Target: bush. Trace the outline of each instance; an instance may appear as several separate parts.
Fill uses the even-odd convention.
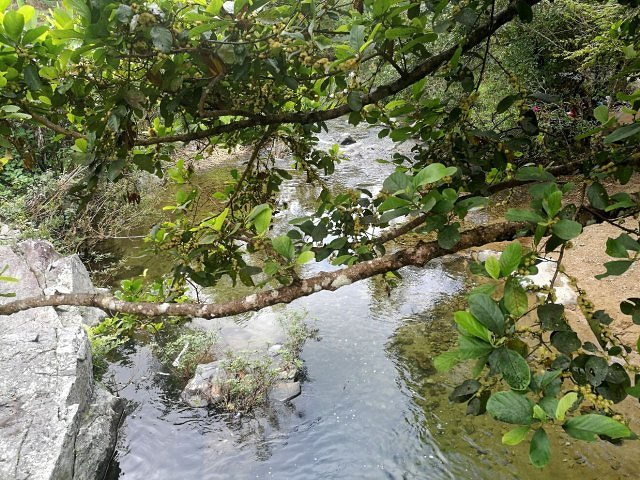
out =
[[[152,348],[162,363],[169,368],[176,377],[185,383],[193,376],[196,368],[199,364],[211,362],[213,359],[212,349],[217,339],[216,335],[212,333],[198,331],[190,329],[179,335],[176,339],[161,346],[157,343],[154,343]]]

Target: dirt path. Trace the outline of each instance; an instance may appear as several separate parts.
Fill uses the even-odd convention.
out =
[[[615,227],[608,224],[602,224],[586,227],[583,233],[573,242],[574,246],[566,251],[563,263],[567,274],[576,278],[579,287],[585,290],[588,298],[595,304],[596,308],[605,310],[614,320],[612,326],[614,331],[624,343],[630,346],[635,346],[640,334],[640,325],[633,324],[630,316],[623,314],[620,310],[620,303],[630,297],[640,297],[640,266],[636,262],[624,275],[606,277],[600,280],[596,279],[595,275],[605,272],[603,263],[614,260],[605,253],[607,239],[611,237],[615,238],[622,232]]]

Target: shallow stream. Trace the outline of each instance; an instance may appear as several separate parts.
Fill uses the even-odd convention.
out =
[[[179,399],[180,392],[146,345],[131,346],[121,352],[120,360],[112,364],[104,378],[130,403],[108,479],[126,480],[293,479],[555,479],[635,478],[640,468],[640,447],[630,442],[625,446],[575,444],[560,432],[554,436],[554,458],[547,470],[539,471],[529,465],[526,447],[503,447],[499,439],[507,428],[486,418],[465,417],[463,407],[446,400],[452,386],[464,378],[462,369],[445,376],[436,373],[431,363],[434,356],[452,346],[455,337],[450,314],[460,305],[461,295],[470,283],[464,259],[457,257],[430,263],[425,269],[404,268],[398,287],[389,292],[377,278],[346,286],[335,292],[323,292],[259,314],[279,315],[288,310],[307,311],[307,319],[319,329],[320,341],[308,341],[302,354],[306,369],[300,396],[285,404],[268,405],[247,416],[186,407]],[[335,176],[342,187],[378,188],[393,167],[373,162],[377,158],[390,154],[395,146],[378,138],[374,131],[352,130],[347,124],[333,123],[331,134],[320,139],[328,145],[341,140],[348,133],[358,142],[343,149],[351,159],[339,165]],[[303,182],[293,179],[281,192],[289,207],[279,218],[280,223],[307,211],[316,193]],[[219,299],[245,293],[223,285],[210,293]],[[151,265],[150,259],[141,256],[125,271],[129,272]],[[334,268],[324,262],[308,267],[307,273]],[[223,175],[229,169],[221,165],[218,172]]]

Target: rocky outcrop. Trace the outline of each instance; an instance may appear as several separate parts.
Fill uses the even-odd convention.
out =
[[[122,409],[121,401],[93,382],[90,344],[82,324],[104,318],[104,313],[96,309],[58,309],[43,307],[0,317],[0,439],[0,478],[20,480],[91,480],[103,477],[114,446]],[[90,292],[94,289],[87,272],[77,256],[61,257],[48,242],[28,240],[13,246],[0,246],[0,269],[8,265],[4,275],[18,279],[16,283],[0,282],[0,302],[7,302],[9,293],[19,298],[57,291]]]
[[[198,365],[193,378],[189,381],[182,394],[182,399],[192,407],[216,406],[223,401],[225,392],[224,384],[234,372],[228,372],[229,355],[244,358],[251,362],[257,362],[269,365],[269,370],[274,379],[268,393],[268,399],[272,401],[286,402],[301,394],[300,382],[296,381],[300,373],[292,359],[285,360],[286,354],[292,355],[285,346],[287,335],[283,324],[273,312],[268,309],[255,314],[242,325],[230,318],[215,320],[193,319],[192,327],[216,333],[217,340],[214,355],[218,360],[210,363]]]

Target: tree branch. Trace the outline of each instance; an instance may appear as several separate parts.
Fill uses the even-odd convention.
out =
[[[428,214],[421,214],[409,220],[405,223],[397,226],[384,229],[375,239],[378,243],[385,243],[395,239],[419,227],[426,221]],[[535,183],[537,180],[520,180],[512,179],[488,186],[487,191],[491,195],[506,190],[529,184]],[[584,163],[580,160],[548,168],[547,171],[555,176],[563,175],[575,174]],[[467,194],[460,197],[461,200],[476,196],[475,194]]]
[[[198,131],[166,136],[135,139],[134,146],[147,146],[165,143],[182,142],[188,142],[252,127],[290,123],[306,124],[321,122],[341,117],[353,111],[347,104],[327,110],[285,113],[269,115],[257,115],[244,119]],[[452,58],[458,48],[457,44],[431,57],[408,73],[394,81],[376,88],[370,93],[362,96],[362,105],[373,104],[401,91],[427,76],[435,72],[443,65]],[[515,2],[511,2],[509,6],[493,17],[491,21],[476,29],[468,35],[463,44],[463,53],[470,51],[505,24],[512,20],[517,14]],[[75,138],[87,138],[83,134],[66,129],[54,123],[40,115],[29,112],[35,121],[59,133]],[[542,0],[524,0],[532,6]],[[222,112],[211,112],[210,116],[216,116]],[[235,112],[244,116],[248,112]],[[233,114],[234,110],[225,113]]]
[[[355,282],[407,266],[422,266],[432,259],[471,247],[497,241],[510,240],[526,224],[505,222],[471,229],[462,233],[460,242],[451,250],[446,250],[440,247],[436,241],[421,243],[414,247],[406,248],[393,253],[332,272],[323,272],[290,285],[254,294],[241,299],[215,304],[185,304],[133,302],[124,301],[110,295],[82,293],[59,294],[25,298],[0,305],[0,315],[8,315],[33,308],[68,305],[96,307],[114,313],[123,313],[147,316],[185,316],[205,318],[218,318],[257,310],[280,303],[289,303],[294,300],[321,291],[332,291]]]
[[[343,105],[338,107],[321,111],[293,112],[259,116],[212,127],[200,131],[161,137],[153,137],[135,140],[135,145],[142,146],[174,142],[187,142],[255,126],[290,123],[305,124],[321,122],[341,117],[351,112],[349,105]],[[429,58],[405,75],[362,96],[361,100],[362,106],[372,104],[397,93],[436,71],[453,57],[458,48],[457,44]],[[513,1],[503,10],[493,17],[491,21],[476,29],[468,35],[463,44],[463,53],[470,51],[517,15],[517,10]],[[542,0],[524,0],[533,6]]]
[[[25,109],[27,113],[31,116],[33,120],[54,131],[61,134],[77,139],[82,139],[86,138],[86,136],[78,132],[67,129],[49,120],[45,117],[29,110]]]

